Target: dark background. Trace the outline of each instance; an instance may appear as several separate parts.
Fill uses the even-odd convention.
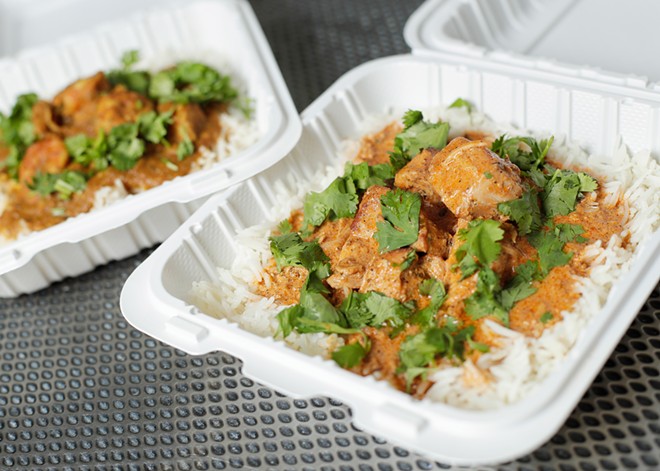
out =
[[[354,428],[349,408],[326,397],[294,401],[240,375],[241,362],[222,352],[193,357],[154,340],[129,327],[119,311],[118,298],[127,275],[151,252],[147,250],[132,258],[107,265],[79,278],[66,280],[36,294],[0,302],[0,469],[149,469],[166,470],[247,469],[422,470],[450,468]],[[552,440],[530,455],[493,470],[553,470],[660,469],[660,293],[657,287],[579,405]],[[298,109],[302,110],[342,74],[372,58],[409,52],[401,34],[406,20],[422,1],[368,0],[252,0],[252,5],[264,30]]]

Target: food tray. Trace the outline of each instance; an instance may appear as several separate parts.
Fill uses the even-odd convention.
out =
[[[292,148],[300,134],[301,125],[293,103],[261,29],[248,3],[241,0],[215,0],[192,3],[170,2],[167,7],[143,10],[124,20],[99,26],[92,31],[68,37],[53,45],[24,51],[16,56],[0,60],[0,109],[7,111],[17,95],[31,91],[48,98],[76,78],[116,67],[123,51],[139,49],[145,63],[164,66],[171,60],[187,58],[203,60],[231,75],[234,80],[254,102],[254,117],[260,138],[253,145],[212,167],[168,182],[147,192],[128,197],[110,206],[82,215],[0,247],[0,296],[10,297],[35,291],[65,277],[78,275],[99,265],[137,253],[141,249],[162,241],[190,215],[208,195],[228,187],[274,164]]]
[[[264,221],[274,203],[274,186],[291,174],[304,179],[335,159],[342,139],[358,137],[361,123],[371,115],[444,105],[460,96],[471,101],[481,110],[501,122],[564,134],[571,140],[578,140],[591,152],[613,155],[618,134],[633,151],[646,148],[659,155],[660,94],[646,80],[607,74],[592,79],[579,73],[564,73],[562,67],[530,67],[529,61],[490,59],[487,53],[468,55],[414,48],[413,54],[377,60],[358,67],[341,78],[303,113],[303,137],[291,154],[269,170],[209,200],[132,274],[122,291],[121,308],[129,323],[158,339],[195,355],[221,349],[244,360],[244,374],[294,396],[329,395],[348,403],[358,426],[443,461],[472,464],[501,462],[518,457],[538,447],[558,430],[604,363],[660,277],[660,233],[654,233],[640,249],[631,270],[621,279],[602,310],[592,319],[561,367],[545,380],[534,394],[500,410],[481,412],[460,410],[441,404],[415,400],[371,378],[362,378],[340,368],[332,362],[299,354],[278,341],[248,333],[232,323],[203,315],[186,302],[193,281],[214,279],[216,266],[229,267],[235,255],[233,237],[240,229]],[[408,23],[420,25],[442,2],[428,2]],[[429,31],[442,31],[436,23]]]

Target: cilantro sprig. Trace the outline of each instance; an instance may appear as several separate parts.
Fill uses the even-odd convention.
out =
[[[499,222],[494,220],[480,219],[474,219],[468,223],[468,227],[458,231],[458,239],[464,242],[456,251],[457,266],[461,271],[463,279],[475,273],[479,268],[488,267],[498,258],[501,250],[499,241],[503,239],[504,232],[501,228]]]
[[[544,140],[539,141],[530,137],[507,137],[505,133],[495,140],[491,146],[491,150],[503,158],[507,158],[525,172],[532,171],[541,168],[554,139],[554,137]],[[529,150],[525,150],[525,145]]]
[[[6,167],[7,172],[9,176],[15,179],[18,177],[18,168],[21,161],[26,150],[37,138],[32,121],[32,109],[34,105],[38,100],[37,94],[32,93],[28,93],[19,96],[9,115],[0,114],[0,141],[9,151],[5,160],[2,164]]]
[[[422,150],[428,148],[434,148],[440,150],[446,146],[449,129],[449,124],[442,122],[432,123],[424,120],[422,112],[415,110],[409,110],[404,115],[402,120],[404,125],[404,130],[395,137],[394,148],[390,155],[390,161],[396,172],[402,168],[414,157]]]
[[[446,299],[447,295],[444,285],[442,282],[434,278],[430,278],[422,281],[419,285],[419,290],[420,294],[430,297],[430,302],[425,308],[421,309],[415,313],[412,319],[412,323],[425,327],[429,327],[435,324],[436,314]]]
[[[421,198],[418,193],[410,192],[397,188],[381,196],[381,206],[382,214],[385,220],[377,222],[377,232],[373,235],[379,244],[379,251],[383,253],[413,244],[418,239],[419,225],[419,216],[421,209]]]
[[[123,85],[127,88],[143,95],[147,95],[151,78],[150,74],[145,71],[137,71],[133,70],[133,66],[139,61],[139,52],[136,50],[129,50],[124,53],[121,58],[122,66],[120,69],[115,69],[108,72],[106,76],[110,83],[114,86],[119,84]]]
[[[82,191],[86,187],[87,175],[81,172],[69,170],[60,173],[45,173],[37,172],[33,178],[32,182],[29,186],[29,188],[43,196],[47,196],[54,193],[62,200],[66,200],[70,199],[73,193]]]
[[[404,374],[408,390],[417,376],[423,376],[435,365],[437,360],[441,358],[464,360],[465,343],[470,340],[475,330],[474,325],[463,328],[451,323],[446,323],[441,327],[431,327],[418,334],[408,336],[402,343],[399,352],[400,364],[396,372]]]
[[[177,63],[174,67],[157,73],[152,76],[149,85],[148,92],[149,96],[162,102],[189,103],[230,102],[238,97],[238,91],[231,83],[230,77],[222,74],[208,65],[198,62],[184,61]]]

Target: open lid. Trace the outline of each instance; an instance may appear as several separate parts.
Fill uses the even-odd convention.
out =
[[[475,58],[497,64],[516,65],[590,79],[606,83],[660,91],[660,61],[656,60],[660,34],[657,22],[660,17],[660,2],[653,0],[493,0],[486,1],[469,0],[428,0],[409,18],[403,34],[414,54],[432,54],[445,53]]]

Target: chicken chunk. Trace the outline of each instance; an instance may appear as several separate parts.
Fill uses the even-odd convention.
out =
[[[430,176],[431,165],[432,161],[439,151],[435,149],[424,149],[395,175],[395,186],[408,191],[413,191],[421,194],[426,201],[435,204],[443,204],[440,196],[432,184]]]
[[[43,173],[59,173],[65,168],[69,160],[69,156],[64,142],[60,137],[53,135],[47,135],[47,136],[28,147],[20,164],[18,172],[19,182],[27,184],[31,184],[35,175],[40,172]]]
[[[150,111],[152,107],[151,103],[136,93],[127,89],[122,86],[117,86],[111,92],[99,97],[96,110],[96,126],[97,130],[102,130],[107,133],[114,127],[121,124],[129,122],[135,122],[140,114]]]
[[[56,133],[60,131],[60,126],[57,124],[53,108],[52,108],[51,104],[45,101],[39,101],[32,107],[32,121],[36,135],[41,136],[47,133],[52,132]]]
[[[110,85],[103,72],[99,72],[92,76],[78,80],[70,85],[54,97],[53,103],[64,117],[70,117],[94,101],[103,92],[109,91]]]
[[[337,289],[346,287],[357,290],[361,287],[367,269],[373,259],[379,255],[377,242],[373,237],[377,229],[377,223],[383,220],[380,198],[390,190],[386,187],[374,186],[368,189],[363,196],[355,216],[350,226],[350,234],[343,246],[336,262],[332,266],[333,274],[327,279],[330,286]]]
[[[490,151],[488,144],[482,141],[471,141],[460,137],[453,140],[441,151],[434,156],[431,162],[430,175],[431,183],[444,204],[459,218],[465,219],[484,218],[497,218],[501,216],[497,209],[499,203],[519,198],[523,192],[522,183],[518,167]]]
[[[174,108],[173,121],[168,139],[175,145],[188,139],[196,141],[203,130],[206,122],[206,117],[201,107],[196,103],[178,105]]]
[[[410,246],[418,252],[421,252],[446,259],[449,253],[453,237],[456,218],[448,211],[444,205],[434,205],[425,200],[422,200],[419,222],[420,223],[418,237],[417,241]]]

